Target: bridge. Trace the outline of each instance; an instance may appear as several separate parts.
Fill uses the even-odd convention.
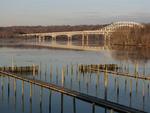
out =
[[[49,47],[47,46],[58,48],[56,47],[61,48],[72,49],[76,49],[76,48],[80,50],[88,49],[93,50],[91,49],[96,50],[101,48],[94,48],[88,47],[89,43],[89,37],[90,39],[89,35],[102,35],[104,38],[104,44],[105,46],[110,44],[110,36],[111,36],[113,32],[117,31],[119,29],[126,28],[124,27],[129,28],[142,28],[145,26],[142,24],[134,22],[123,21],[119,22],[115,22],[110,24],[109,25],[97,30],[92,30],[76,31],[60,32],[43,33],[38,33],[22,34],[18,36],[29,38],[35,38],[36,42],[38,43],[36,43],[39,47],[41,44],[42,43],[46,41],[46,38],[51,38],[51,44],[46,45],[42,45],[47,47]],[[72,45],[72,40],[73,36],[77,36],[75,35],[79,36],[77,35],[81,36],[81,46],[80,48],[76,46]],[[57,44],[57,38],[61,37],[59,36],[66,36],[67,38],[67,45],[61,45]],[[85,48],[85,46],[87,47],[89,48]]]

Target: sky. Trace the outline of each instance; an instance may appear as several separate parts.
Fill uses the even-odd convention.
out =
[[[81,25],[85,24],[89,25],[94,24],[104,24],[119,21],[132,21],[144,23],[149,23],[150,21],[150,0],[0,0],[0,26],[33,26],[42,25],[46,26],[53,25]]]

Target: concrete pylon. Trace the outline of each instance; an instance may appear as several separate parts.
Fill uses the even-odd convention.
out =
[[[84,46],[84,42],[85,36],[86,35],[82,34],[82,46]]]
[[[51,44],[54,45],[56,45],[56,35],[52,35],[52,40]]]
[[[68,39],[67,45],[70,46],[72,45],[72,35],[68,34],[70,35],[67,35]]]
[[[41,36],[40,35],[38,36],[39,42],[40,44],[41,42]]]
[[[42,41],[44,44],[45,40],[45,36],[42,36]]]
[[[89,44],[89,37],[87,33],[86,38],[86,46],[90,45]]]

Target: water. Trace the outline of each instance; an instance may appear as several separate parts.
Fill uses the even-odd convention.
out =
[[[24,76],[52,83],[74,90],[90,95],[106,99],[110,101],[118,103],[148,112],[150,111],[150,107],[149,100],[150,102],[149,91],[149,81],[126,77],[113,75],[114,74],[108,74],[108,82],[106,89],[104,79],[105,74],[103,72],[97,73],[79,73],[78,69],[78,65],[83,64],[117,64],[123,68],[123,72],[129,71],[129,73],[135,74],[136,69],[140,75],[145,74],[145,76],[150,76],[149,65],[149,57],[143,55],[136,57],[138,52],[132,51],[124,51],[116,50],[118,51],[106,50],[97,52],[81,51],[62,50],[46,49],[31,49],[7,48],[3,47],[5,48],[0,48],[0,66],[11,66],[12,58],[13,58],[14,65],[21,66],[31,65],[35,64],[40,66],[40,72],[34,76],[31,74],[19,74],[19,76]],[[22,97],[22,81],[16,79],[16,89],[15,91],[14,79],[2,76],[0,76],[0,108],[2,113],[9,113],[7,112],[16,113],[49,113],[47,112],[56,113],[82,113],[84,112],[89,113],[93,113],[92,104],[74,98],[66,95],[62,95],[61,93],[53,91],[34,85],[32,85],[32,101],[30,101],[30,83],[24,83],[24,94]],[[95,106],[95,113],[106,113],[111,111],[106,108],[98,106]]]

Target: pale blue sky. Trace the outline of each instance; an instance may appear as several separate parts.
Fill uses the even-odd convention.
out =
[[[0,26],[29,25],[61,25],[65,24],[69,25],[90,24],[98,24],[109,23],[113,21],[126,20],[128,20],[140,22],[150,22],[150,0],[0,0]]]

